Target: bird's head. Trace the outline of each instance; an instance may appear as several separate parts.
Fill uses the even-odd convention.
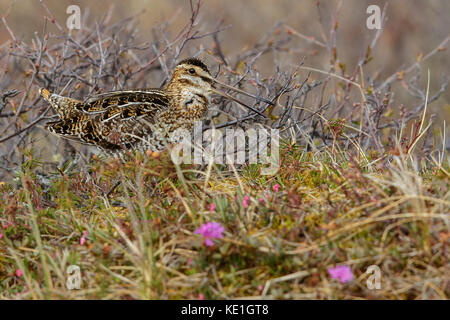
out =
[[[168,89],[173,92],[179,92],[185,90],[196,92],[208,97],[213,93],[215,93],[234,101],[266,118],[267,117],[257,110],[249,106],[237,99],[216,88],[218,85],[234,91],[256,99],[269,104],[273,104],[272,102],[257,96],[253,95],[234,87],[221,82],[211,76],[207,66],[200,60],[196,58],[189,58],[179,62],[174,70],[172,78],[168,85]]]
[[[184,87],[194,87],[205,91],[205,94],[209,94],[212,87],[213,79],[207,67],[201,60],[194,58],[191,58],[180,61],[174,70],[172,78],[169,85],[173,86]]]

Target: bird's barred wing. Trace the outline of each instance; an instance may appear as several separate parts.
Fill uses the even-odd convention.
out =
[[[74,105],[76,111],[73,117],[46,124],[46,129],[53,133],[69,140],[96,146],[106,150],[116,150],[127,149],[143,142],[149,146],[152,142],[147,143],[147,137],[152,137],[154,128],[158,127],[158,112],[167,110],[170,102],[168,97],[162,92],[158,90],[153,91],[145,90],[134,90],[130,91],[110,92],[92,97],[84,102]]]
[[[103,113],[110,109],[125,109],[129,108],[133,109],[141,105],[141,110],[149,112],[153,109],[160,110],[167,109],[169,102],[168,98],[164,93],[159,90],[142,89],[142,90],[119,91],[109,92],[93,96],[89,98],[83,103],[76,106],[76,109],[84,113],[91,114],[96,114]]]

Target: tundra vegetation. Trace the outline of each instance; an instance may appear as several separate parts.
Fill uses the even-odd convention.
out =
[[[371,31],[367,42],[356,49],[361,53],[359,61],[346,64],[337,41],[342,23],[338,18],[344,2],[338,1],[329,22],[318,1],[315,13],[315,38],[283,22],[267,27],[265,34],[238,52],[224,54],[223,33],[241,32],[221,21],[208,31],[202,24],[202,9],[208,4],[191,0],[188,5],[191,15],[180,30],[169,31],[175,17],[145,33],[138,28],[138,15],[115,21],[109,11],[90,22],[82,13],[81,30],[67,30],[64,18],[57,18],[44,0],[39,4],[45,12],[41,27],[30,40],[22,40],[10,25],[6,12],[1,25],[9,39],[0,46],[0,299],[226,299],[237,298],[294,299],[446,299],[449,294],[449,159],[446,147],[445,113],[430,112],[432,104],[444,109],[448,76],[431,72],[423,66],[445,52],[450,38],[437,39],[434,47],[429,48],[409,65],[401,65],[389,76],[380,79],[380,71],[370,66],[378,59],[373,54],[384,29]],[[124,159],[117,159],[87,147],[49,135],[42,126],[57,116],[38,94],[39,86],[79,100],[104,91],[164,86],[178,60],[193,56],[203,59],[215,77],[231,85],[271,101],[273,105],[242,96],[242,100],[265,114],[265,118],[238,107],[236,103],[215,95],[204,127],[277,129],[280,135],[279,169],[274,175],[260,175],[264,164],[174,164],[168,152],[129,152]],[[67,289],[68,266],[80,267],[81,282],[79,290]],[[380,268],[380,289],[369,289],[366,282],[373,273],[365,273],[372,264]],[[324,53],[328,64],[310,64],[308,57]],[[383,26],[390,9],[383,9]],[[406,106],[400,97],[411,95]],[[335,270],[346,272],[345,281]],[[260,72],[260,61],[264,61],[265,72]]]

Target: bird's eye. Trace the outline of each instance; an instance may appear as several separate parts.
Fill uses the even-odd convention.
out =
[[[190,68],[189,71],[190,74],[195,74],[195,69],[194,68]]]

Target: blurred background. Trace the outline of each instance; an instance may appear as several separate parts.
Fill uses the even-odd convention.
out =
[[[373,68],[380,68],[382,78],[415,61],[420,54],[425,54],[434,48],[449,35],[450,2],[446,0],[418,0],[396,1],[356,0],[345,0],[339,14],[339,21],[337,44],[341,59],[350,67],[356,63],[376,32],[366,28],[367,7],[372,4],[380,5],[381,10],[387,2],[387,20],[373,55],[376,59]],[[222,49],[225,56],[233,55],[258,41],[277,22],[282,21],[303,34],[321,40],[318,0],[206,0],[203,5],[200,14],[201,30],[210,31],[220,22],[230,27],[219,34],[223,43]],[[69,15],[65,12],[69,5],[75,4],[80,7],[85,23],[90,24],[110,13],[113,22],[138,13],[140,34],[150,36],[151,29],[170,20],[169,30],[177,33],[190,17],[190,8],[189,1],[179,0],[136,0],[120,1],[116,0],[94,1],[46,0],[44,2],[62,26]],[[42,32],[44,16],[49,15],[39,1],[31,0],[0,0],[0,8],[10,27],[19,39],[30,40],[35,32]],[[338,1],[320,1],[320,13],[327,37]],[[448,68],[450,55],[446,53],[434,57],[432,62],[423,66],[431,68],[432,78],[437,78],[444,69]],[[316,48],[305,41],[298,39],[299,43],[304,43],[305,50],[298,55],[308,56],[307,63]],[[2,23],[0,26],[0,43],[8,41],[10,36]],[[198,41],[208,48],[211,39]],[[50,24],[47,30],[56,32],[56,28]]]
[[[221,28],[217,36],[220,42],[222,52],[232,67],[237,69],[243,54],[258,43],[276,43],[278,50],[269,50],[255,59],[255,66],[263,77],[269,77],[281,70],[290,71],[302,61],[309,67],[329,71],[332,58],[331,50],[322,45],[334,37],[338,60],[333,62],[337,74],[339,67],[345,67],[345,76],[353,75],[358,63],[364,58],[368,46],[377,38],[377,44],[369,55],[374,58],[364,68],[364,74],[377,84],[420,61],[420,70],[415,74],[419,77],[417,83],[422,91],[426,86],[428,68],[431,74],[430,97],[439,91],[444,79],[448,79],[450,56],[448,50],[450,0],[438,0],[379,1],[371,0],[319,1],[315,0],[205,0],[201,8],[196,29],[202,35]],[[81,8],[82,25],[94,28],[98,21],[107,20],[111,25],[127,17],[136,16],[134,43],[149,43],[147,58],[155,53],[152,47],[156,32],[162,31],[173,39],[188,22],[191,16],[190,2],[181,0],[131,0],[125,1],[107,0],[103,1],[35,0],[0,0],[0,8],[4,21],[0,25],[0,45],[5,51],[13,37],[31,45],[37,36],[42,38],[46,17],[53,16],[56,22],[65,28],[69,15],[66,11],[69,5],[77,5]],[[395,98],[392,112],[398,116],[403,108],[410,109],[417,108],[422,100],[404,88],[408,82],[397,81],[391,85]],[[180,59],[198,52],[209,65],[218,63],[207,51],[217,49],[212,36],[189,41],[189,46],[183,49]],[[433,124],[442,127],[445,119],[448,133],[450,118],[450,91],[445,88],[437,100],[430,105],[429,112],[435,114]],[[377,34],[377,30],[369,30],[366,25],[368,6],[375,4],[386,9],[386,19],[382,32]],[[49,42],[56,41],[61,33],[53,23],[46,23],[45,32],[51,34]],[[145,86],[156,87],[161,84],[162,77],[143,75]],[[0,71],[3,75],[15,66],[2,62],[0,55]],[[4,91],[11,88],[14,81],[0,81],[0,89]],[[277,33],[290,37],[289,43],[277,42]],[[20,80],[22,87],[17,87],[17,78],[14,89],[23,90],[27,81]],[[321,74],[313,73],[312,79],[324,78]],[[427,54],[434,51],[434,54],[428,58]],[[336,33],[332,36],[334,23]],[[299,71],[306,76],[307,71]]]
[[[387,3],[387,19],[378,43],[372,54],[375,58],[367,71],[380,70],[379,78],[383,79],[404,67],[410,66],[421,56],[432,50],[449,35],[450,0],[411,0],[405,1],[345,0],[339,13],[337,43],[340,58],[350,71],[354,68],[367,46],[372,40],[377,31],[366,28],[367,7],[372,4],[379,5],[382,10]],[[320,19],[327,37],[339,1],[295,0],[206,0],[203,5],[200,14],[200,29],[211,31],[220,23],[227,28],[219,34],[225,56],[233,56],[260,40],[268,30],[278,22],[282,21],[300,33],[321,40]],[[151,41],[150,32],[154,27],[169,22],[167,29],[175,33],[186,24],[191,15],[189,0],[109,0],[101,1],[79,0],[47,0],[43,1],[63,27],[68,16],[66,10],[69,5],[75,4],[80,7],[84,23],[91,25],[97,20],[110,14],[112,22],[137,14],[139,34],[144,37],[142,41]],[[35,0],[0,0],[0,8],[10,27],[18,38],[26,41],[31,39],[35,32],[42,33],[44,18],[48,14],[40,2]],[[298,60],[306,56],[305,65],[311,65],[321,69],[327,69],[329,57],[316,46],[299,38],[295,40],[304,48],[298,52]],[[449,68],[450,54],[446,51],[423,63],[423,75],[429,67],[431,72],[431,89],[438,89],[443,72]],[[273,59],[269,53],[258,62],[258,68],[269,75],[274,71],[270,63]],[[441,98],[440,110],[446,109],[445,117],[450,118],[449,103],[450,95],[448,91]],[[0,44],[12,39],[4,25],[0,23]],[[196,41],[198,46],[211,47],[213,40],[207,38]],[[46,30],[56,32],[56,26],[49,24]],[[293,63],[292,59],[287,59],[286,63]],[[426,76],[422,76],[423,84],[426,80]]]

